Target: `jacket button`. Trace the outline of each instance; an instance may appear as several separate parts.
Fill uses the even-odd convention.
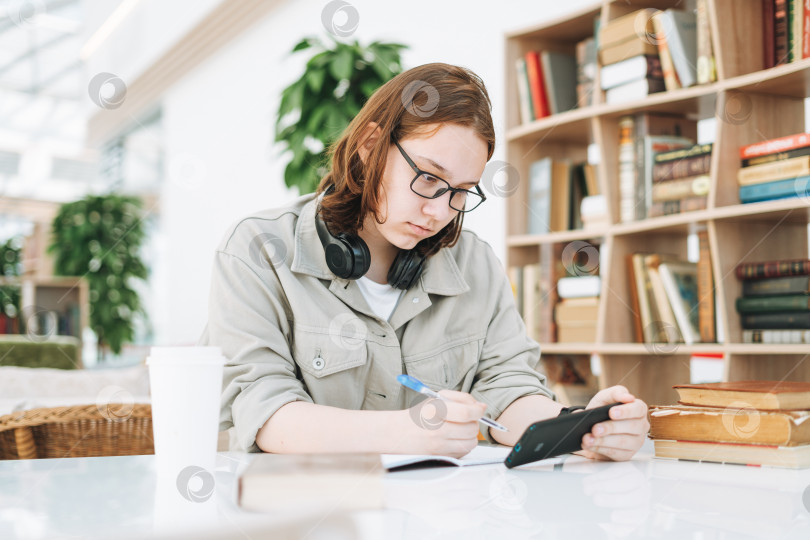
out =
[[[313,359],[312,364],[313,368],[317,370],[322,370],[325,365],[325,360],[320,356],[318,356]]]

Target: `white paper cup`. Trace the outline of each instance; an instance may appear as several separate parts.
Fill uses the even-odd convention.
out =
[[[199,467],[213,474],[215,466],[223,373],[223,367],[226,361],[219,347],[153,347],[147,361],[150,377],[153,433],[157,471],[160,476],[178,478],[183,470],[189,467]]]

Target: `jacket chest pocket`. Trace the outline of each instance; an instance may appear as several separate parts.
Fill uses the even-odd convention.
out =
[[[480,340],[473,338],[465,338],[452,342],[446,343],[429,351],[412,355],[403,356],[406,372],[435,389],[446,389],[462,391],[469,391],[471,387],[480,354]]]
[[[343,332],[335,332],[330,329],[317,328],[296,324],[293,333],[293,357],[298,367],[309,394],[315,403],[349,409],[359,409],[364,396],[364,382],[368,372],[367,357],[367,344],[362,332],[353,329]],[[363,325],[358,318],[357,323]]]

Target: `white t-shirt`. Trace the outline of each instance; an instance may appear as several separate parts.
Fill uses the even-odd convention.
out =
[[[384,320],[388,320],[392,313],[403,291],[388,284],[380,284],[362,275],[357,281],[358,286],[366,301],[377,316]]]

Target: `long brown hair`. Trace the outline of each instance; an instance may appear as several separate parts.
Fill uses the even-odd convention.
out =
[[[442,63],[431,63],[414,68],[399,74],[375,91],[337,141],[330,148],[331,169],[322,179],[316,192],[321,193],[331,185],[335,188],[323,197],[320,214],[332,232],[357,233],[370,211],[380,224],[380,188],[388,151],[394,140],[400,140],[415,134],[426,134],[428,125],[455,124],[474,129],[488,145],[487,162],[494,152],[495,136],[491,113],[491,103],[483,81],[473,72],[465,68]],[[442,248],[456,243],[460,235],[464,214],[460,211],[457,216],[437,234],[420,242],[415,248],[423,255],[432,255]],[[366,140],[369,123],[376,123],[381,134],[363,163],[358,151]]]

